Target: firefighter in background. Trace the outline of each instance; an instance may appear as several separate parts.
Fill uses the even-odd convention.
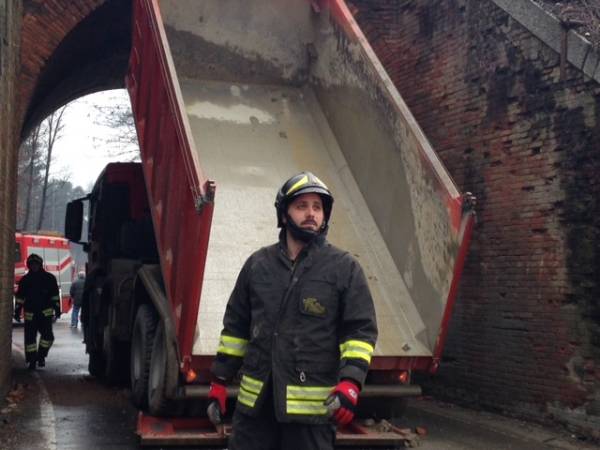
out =
[[[44,270],[42,258],[36,254],[31,254],[27,259],[28,272],[19,282],[16,294],[16,305],[14,313],[15,319],[20,320],[21,311],[23,307],[25,320],[24,333],[26,361],[30,369],[36,369],[36,362],[39,367],[45,367],[45,359],[54,340],[52,328],[53,317],[59,318],[61,314],[59,290],[57,281],[54,275]],[[37,335],[39,331],[40,337],[39,348],[37,342]]]
[[[277,222],[280,228],[279,243],[258,250],[245,262],[227,305],[217,354],[211,370],[213,379],[209,393],[208,417],[219,426],[226,411],[227,383],[240,371],[241,379],[229,445],[229,450],[312,449],[334,449],[335,425],[345,425],[353,419],[359,393],[366,377],[377,336],[376,318],[372,298],[363,271],[355,258],[327,242],[326,237],[334,199],[326,185],[310,172],[302,172],[285,182],[276,197]]]

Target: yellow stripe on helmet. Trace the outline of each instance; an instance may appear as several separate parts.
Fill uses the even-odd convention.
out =
[[[301,187],[306,184],[307,184],[309,180],[307,175],[303,177],[293,185],[290,188],[286,193],[285,195],[287,196],[296,191]]]

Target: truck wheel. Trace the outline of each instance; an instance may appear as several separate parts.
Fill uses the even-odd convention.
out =
[[[154,309],[149,305],[144,304],[139,307],[134,324],[131,346],[130,363],[130,377],[132,401],[137,408],[144,409],[147,407],[148,395],[148,381],[152,352],[152,348],[158,320]]]
[[[111,326],[107,325],[104,328],[103,350],[105,363],[104,372],[104,376],[107,382],[112,385],[116,385],[124,382],[127,378],[127,355],[123,344],[121,344],[111,336],[110,327]]]
[[[91,288],[89,296],[88,304],[84,312],[86,315],[86,323],[84,327],[84,331],[86,347],[89,357],[88,370],[91,375],[99,378],[103,377],[106,363],[102,348],[103,334],[101,300],[96,286],[101,286],[104,279],[99,277],[96,284]]]
[[[175,416],[180,415],[184,406],[182,402],[167,398],[166,393],[166,379],[168,370],[178,370],[177,367],[173,367],[174,363],[169,361],[166,345],[167,345],[163,323],[159,321],[154,339],[148,385],[148,408],[151,415],[158,416],[162,416],[166,415]]]
[[[99,378],[103,376],[104,372],[105,365],[104,356],[102,351],[90,351],[89,354],[88,370],[91,375]]]

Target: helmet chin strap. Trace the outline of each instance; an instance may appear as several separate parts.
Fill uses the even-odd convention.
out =
[[[290,232],[291,236],[295,239],[306,244],[310,243],[313,239],[320,235],[326,228],[325,223],[318,231],[314,231],[309,229],[305,229],[297,225],[286,212],[286,221],[285,225],[286,229]]]

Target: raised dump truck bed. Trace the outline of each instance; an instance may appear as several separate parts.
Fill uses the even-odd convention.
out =
[[[281,85],[238,84],[183,79],[180,86],[193,135],[204,170],[218,182],[212,226],[193,353],[200,355],[214,355],[217,349],[225,306],[244,261],[254,250],[274,242],[277,238],[274,196],[280,184],[291,175],[307,169],[319,174],[335,195],[335,205],[331,223],[330,241],[354,254],[361,263],[369,280],[375,302],[380,332],[375,355],[412,356],[432,356],[433,343],[427,335],[425,325],[398,270],[336,139],[328,124],[314,91],[310,86],[296,87]],[[376,149],[365,149],[366,154],[372,150],[372,157],[377,158]]]
[[[283,180],[302,170],[312,170],[329,186],[335,198],[329,241],[355,255],[365,270],[375,301],[380,334],[372,364],[373,372],[437,369],[473,220],[468,202],[458,191],[358,27],[343,0],[258,0],[250,2],[239,0],[135,0],[133,46],[127,82],[136,121],[149,200],[160,257],[161,276],[168,308],[160,313],[182,375],[189,383],[182,391],[190,394],[203,377],[216,351],[225,306],[243,261],[255,250],[276,241],[274,197]],[[181,392],[181,384],[165,392]]]
[[[243,261],[255,250],[276,240],[274,196],[282,181],[300,170],[313,170],[329,185],[336,199],[329,239],[354,254],[364,267],[374,295],[381,332],[375,356],[433,358],[436,349],[464,235],[463,200],[341,1],[325,3],[323,10],[304,0],[237,2],[166,0],[139,3],[135,17],[156,21],[155,39],[159,36],[167,86],[159,86],[172,94],[171,99],[187,146],[170,148],[170,152],[180,152],[189,178],[196,178],[201,186],[209,179],[217,183],[209,245],[183,237],[176,242],[167,241],[169,225],[159,225],[170,217],[162,207],[153,209],[163,259],[177,260],[176,245],[191,246],[207,256],[198,316],[192,354],[214,355],[225,305]],[[158,114],[151,114],[154,100],[140,96],[145,65],[141,49],[134,47],[131,88],[137,122],[144,122],[140,130],[154,136],[167,126],[147,126]],[[141,137],[146,173],[151,172],[149,189],[155,206],[176,202],[160,202],[165,190],[153,188],[152,180],[168,174],[182,175],[165,164],[161,172],[160,157],[149,155],[169,145],[163,134],[151,143]],[[171,302],[195,302],[177,294],[177,286],[167,285]],[[200,189],[192,184],[187,189],[196,196],[187,208],[201,204]]]

